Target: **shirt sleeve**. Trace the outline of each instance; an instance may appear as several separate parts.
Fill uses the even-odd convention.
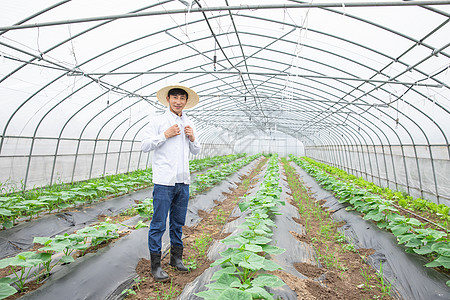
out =
[[[201,149],[201,145],[198,141],[197,134],[196,136],[196,131],[195,127],[192,122],[190,122],[190,126],[192,127],[194,132],[195,140],[196,141],[192,142],[189,139],[189,149],[191,153],[195,155],[199,153]]]
[[[164,132],[160,133],[159,134],[158,129],[157,122],[149,122],[146,127],[145,129],[143,138],[141,142],[141,150],[144,152],[148,152],[153,150],[163,145],[167,139],[166,138],[164,134]]]

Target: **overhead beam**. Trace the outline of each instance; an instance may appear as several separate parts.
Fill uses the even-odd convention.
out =
[[[219,72],[211,71],[151,71],[121,72],[102,72],[84,73],[80,71],[74,71],[70,73],[69,72],[68,76],[99,76],[122,75],[137,75],[152,74],[156,75],[167,74],[199,74],[230,75],[250,75],[273,76],[283,76],[304,78],[327,79],[349,81],[357,81],[378,83],[391,84],[395,84],[419,86],[441,88],[444,86],[441,84],[432,84],[420,83],[419,80],[415,82],[407,82],[388,80],[382,80],[362,78],[352,77],[343,77],[319,75],[300,74],[296,74],[284,72],[283,73],[277,72],[247,72],[225,71],[217,71]]]
[[[303,98],[284,96],[286,97],[276,96],[263,96],[259,95],[258,98],[262,98],[274,100],[281,100],[298,101],[319,102],[328,103],[332,103],[346,105],[366,106],[381,107],[389,107],[385,102],[379,104],[371,103],[360,103],[348,101],[338,100],[334,101],[325,99],[317,99]],[[248,98],[255,97],[257,96],[243,94],[239,95],[217,94],[199,94],[199,97],[216,97],[231,98],[238,97],[243,98],[241,97]],[[146,99],[152,96],[144,96]]]
[[[382,2],[378,1],[364,2],[341,2],[319,3],[296,3],[282,4],[260,5],[219,6],[215,7],[196,7],[181,9],[156,11],[133,13],[110,15],[86,18],[73,19],[27,24],[21,24],[9,26],[4,26],[0,27],[0,31],[5,31],[41,27],[60,25],[98,21],[112,20],[161,15],[197,13],[200,12],[223,11],[259,10],[268,9],[290,9],[329,8],[340,8],[363,7],[371,7],[416,6],[423,6],[446,5],[450,4],[450,1],[444,0],[433,0],[431,1],[396,1]]]
[[[292,109],[269,109],[271,108],[265,109],[264,108],[260,110],[271,112],[288,112],[292,113],[305,112],[313,112],[315,113],[327,111],[325,109],[321,110],[314,110]],[[193,109],[188,113],[190,114],[194,114],[201,113],[205,112],[206,113],[214,112],[214,116],[221,115],[217,113],[219,109]],[[220,108],[221,113],[222,112],[243,112],[243,109],[234,109]],[[348,114],[359,114],[358,112],[350,111],[339,111],[335,113]],[[223,114],[223,116],[236,116],[240,117],[243,115],[231,115]],[[249,109],[248,112],[253,112],[253,110]]]

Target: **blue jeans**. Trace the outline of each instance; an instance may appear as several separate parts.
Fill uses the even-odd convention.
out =
[[[167,216],[169,215],[169,235],[171,245],[179,246],[183,247],[182,236],[182,226],[184,226],[185,222],[189,197],[189,184],[177,183],[173,186],[168,186],[156,184],[154,185],[153,194],[153,215],[148,235],[148,244],[150,253],[160,253],[162,246],[162,237],[166,229]]]

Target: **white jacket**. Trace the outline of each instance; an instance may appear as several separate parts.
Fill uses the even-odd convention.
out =
[[[150,120],[145,129],[144,136],[141,143],[141,148],[143,152],[154,151],[152,162],[153,183],[156,184],[174,186],[177,182],[181,181],[186,184],[190,184],[189,159],[189,152],[195,155],[200,152],[201,146],[197,139],[194,125],[189,119],[183,111],[182,118],[177,116],[168,109],[163,115],[154,117]],[[178,123],[182,134],[166,139],[164,133],[168,128]],[[194,129],[195,142],[191,142],[188,137],[184,134],[184,127],[188,125]],[[182,170],[183,174],[177,174],[177,170]]]

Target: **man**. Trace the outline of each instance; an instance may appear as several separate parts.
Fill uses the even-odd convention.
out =
[[[169,234],[171,247],[170,254],[170,265],[183,272],[189,271],[183,264],[182,257],[183,250],[182,233],[182,227],[185,223],[189,194],[190,173],[188,156],[189,152],[195,155],[200,151],[200,145],[195,136],[194,126],[182,110],[194,107],[199,101],[198,95],[188,87],[173,85],[160,89],[157,93],[158,100],[168,108],[164,114],[153,118],[149,123],[146,128],[141,147],[144,152],[154,151],[152,162],[153,181],[154,185],[153,196],[153,214],[148,237],[148,242],[151,260],[151,273],[156,281],[168,281],[170,276],[161,268],[161,249],[162,237],[166,229],[166,221],[169,214]]]

